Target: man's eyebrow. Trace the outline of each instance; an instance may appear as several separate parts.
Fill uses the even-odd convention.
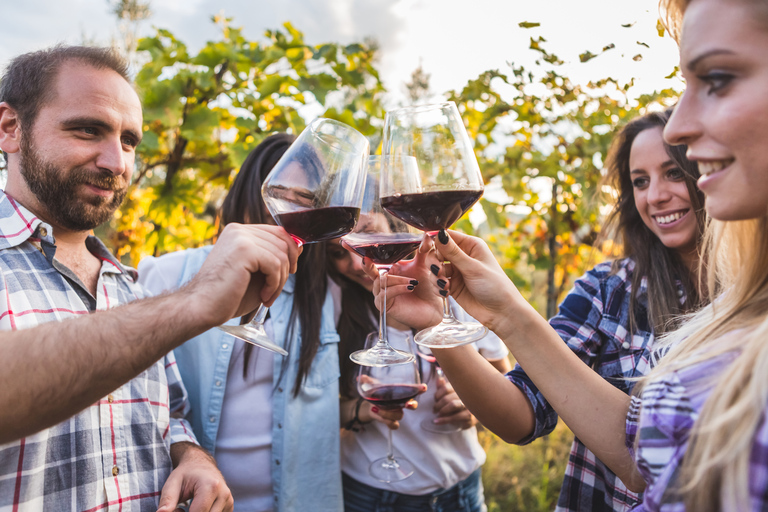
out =
[[[60,124],[65,128],[75,128],[87,126],[90,127],[94,127],[109,131],[113,129],[112,125],[100,119],[91,117],[74,117],[72,118],[66,119]],[[126,129],[122,133],[134,138],[137,144],[142,140],[142,134],[130,129]]]

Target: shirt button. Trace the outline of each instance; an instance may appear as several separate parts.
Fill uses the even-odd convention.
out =
[[[216,420],[215,416],[210,416],[209,419],[210,422],[213,423],[216,421]]]
[[[225,349],[229,348],[228,347],[228,345],[229,344],[226,343],[222,344],[222,348]]]
[[[622,348],[626,350],[627,349],[629,349],[631,345],[630,344],[628,341],[626,341],[622,343]]]
[[[275,461],[276,465],[280,466],[278,465],[280,465],[280,461],[278,460]]]
[[[222,381],[221,380],[217,380],[215,383],[216,386],[219,387],[222,385]]]
[[[283,391],[282,387],[278,387],[278,392],[283,392]]]
[[[118,466],[113,466],[112,471],[112,475],[114,476],[118,476],[119,472],[119,470]]]
[[[678,289],[677,292],[678,297],[682,297],[684,295],[684,291],[682,289]]]
[[[281,429],[282,428],[282,424],[280,423],[278,423],[278,429]]]
[[[114,399],[113,395],[111,394],[109,395],[108,395],[107,399],[109,403],[113,403]]]
[[[46,228],[44,227],[40,227],[39,232],[40,236],[45,237],[46,237],[48,233]]]

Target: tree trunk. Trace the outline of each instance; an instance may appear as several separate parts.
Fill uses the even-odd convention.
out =
[[[557,231],[557,199],[558,185],[556,180],[552,187],[552,201],[550,211],[550,224],[548,228],[547,238],[550,261],[547,278],[547,295],[546,318],[552,318],[555,314],[557,309],[558,289],[555,283],[555,271],[558,261],[556,239],[558,234]]]

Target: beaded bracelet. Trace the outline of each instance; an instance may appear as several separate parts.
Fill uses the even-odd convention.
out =
[[[363,421],[360,421],[359,416],[360,408],[364,400],[361,396],[357,401],[355,408],[355,412],[354,416],[344,427],[345,430],[350,430],[354,432],[359,432],[361,429],[357,427],[364,425]]]

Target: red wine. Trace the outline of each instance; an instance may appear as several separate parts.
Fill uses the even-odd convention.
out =
[[[350,207],[324,207],[279,214],[275,215],[275,221],[297,240],[303,243],[312,243],[337,238],[350,232],[354,227],[360,212],[360,208]]]
[[[381,197],[381,204],[389,213],[407,223],[423,231],[432,232],[448,228],[462,216],[482,196],[483,190],[445,190],[411,194],[405,194],[385,197]]]
[[[407,402],[418,395],[419,387],[414,384],[392,384],[390,385],[382,385],[376,386],[364,392],[363,397],[366,400],[383,409],[399,409],[404,407]]]
[[[384,266],[391,266],[417,249],[421,243],[422,235],[410,233],[354,233],[344,237],[345,243],[362,256],[371,259],[374,264]]]

